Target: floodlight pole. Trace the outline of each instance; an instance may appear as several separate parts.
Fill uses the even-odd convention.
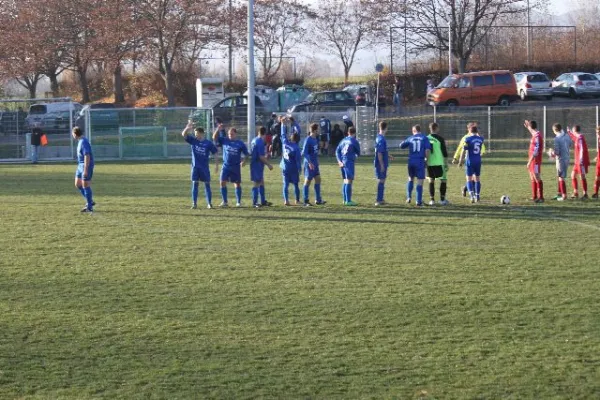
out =
[[[530,7],[529,0],[527,0],[527,29],[526,36],[527,56],[527,64],[531,66],[531,57],[530,53],[531,49],[530,38]]]
[[[248,85],[247,91],[248,93],[247,120],[248,140],[248,144],[250,144],[253,138],[256,127],[255,118],[255,79],[254,56],[254,0],[248,0],[248,67],[247,65]]]
[[[449,58],[449,75],[452,75],[452,36],[453,38],[452,31],[452,22],[450,18],[448,22],[449,32],[449,48],[448,52]]]

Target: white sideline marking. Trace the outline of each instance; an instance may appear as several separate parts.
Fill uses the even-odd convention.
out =
[[[567,218],[555,216],[551,214],[542,213],[522,208],[513,208],[513,210],[518,211],[525,212],[539,216],[544,217],[555,220],[569,223],[596,230],[600,231],[600,226],[585,223],[577,221],[572,220]]]

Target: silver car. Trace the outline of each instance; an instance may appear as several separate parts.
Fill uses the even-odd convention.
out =
[[[517,93],[522,100],[525,100],[530,97],[543,97],[549,100],[552,99],[553,93],[553,88],[550,80],[547,75],[541,72],[520,72],[515,74],[515,79],[517,86]]]
[[[597,76],[589,73],[577,72],[572,73],[566,73],[561,75],[552,82],[553,90],[554,95],[568,96],[572,98],[578,98],[584,96],[600,96],[600,81]]]

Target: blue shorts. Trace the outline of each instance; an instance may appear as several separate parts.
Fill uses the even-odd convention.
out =
[[[199,181],[204,182],[210,182],[210,171],[208,168],[204,167],[192,167],[191,172],[191,180],[195,182]]]
[[[471,176],[475,175],[476,176],[480,176],[481,172],[481,164],[471,164],[466,166],[466,176]]]
[[[379,164],[378,162],[375,166],[375,175],[376,179],[382,180],[387,178],[387,168],[386,168],[383,170],[380,169]]]
[[[250,178],[252,182],[260,182],[264,180],[264,164],[260,163],[260,165],[252,165],[251,163],[250,170]]]
[[[239,165],[235,166],[223,165],[220,175],[220,181],[235,183],[241,183],[241,166]]]
[[[355,172],[355,167],[354,163],[350,163],[340,168],[342,177],[343,179],[354,180]]]
[[[77,179],[81,179],[85,181],[91,181],[93,176],[94,165],[89,165],[88,168],[88,176],[84,178],[83,175],[84,169],[84,165],[83,163],[79,163],[76,171],[75,176]]]
[[[300,171],[297,170],[293,171],[284,171],[282,172],[282,176],[284,180],[290,183],[295,184],[299,183],[299,172]]]
[[[424,163],[420,164],[408,164],[408,172],[409,178],[425,179],[426,173],[426,167]]]
[[[305,164],[304,167],[304,173],[305,179],[311,180],[315,178],[316,176],[320,176],[319,166],[317,164],[313,170],[311,170],[308,165],[309,164]]]

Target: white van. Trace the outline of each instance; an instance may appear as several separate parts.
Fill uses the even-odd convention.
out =
[[[30,129],[35,127],[40,128],[46,133],[69,133],[71,119],[75,120],[75,116],[82,108],[81,104],[73,102],[51,102],[49,103],[37,103],[30,106],[28,115],[25,119],[26,124]]]

